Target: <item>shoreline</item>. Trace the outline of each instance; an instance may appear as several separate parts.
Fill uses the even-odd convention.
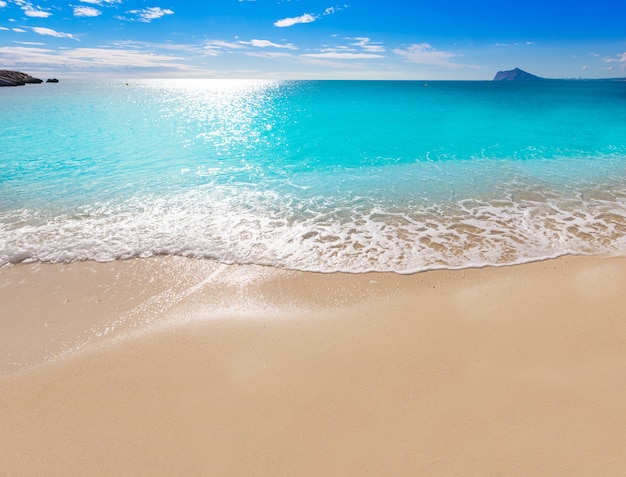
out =
[[[224,265],[206,260],[164,257],[103,263],[27,264],[0,270],[0,298],[7,313],[0,323],[0,450],[0,473],[62,475],[393,475],[503,474],[508,475],[619,475],[625,471],[626,396],[626,257],[566,257],[512,266],[427,271],[409,275],[370,272],[362,274],[297,272],[253,266]]]

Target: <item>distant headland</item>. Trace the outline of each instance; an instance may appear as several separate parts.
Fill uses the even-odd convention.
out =
[[[518,68],[512,70],[498,71],[493,80],[494,81],[548,81],[553,81],[557,80],[566,81],[580,81],[578,80],[587,81],[626,81],[626,78],[622,77],[602,78],[584,78],[580,77],[576,78],[562,78],[558,79],[541,77],[532,74]]]
[[[17,71],[5,70],[0,70],[0,87],[5,86],[19,86],[27,84],[39,84],[44,82],[43,80],[34,77],[28,74],[21,72]],[[52,83],[58,83],[58,79],[53,78],[48,80],[45,82]]]
[[[516,69],[503,71],[498,71],[493,80],[494,81],[526,81],[543,80],[546,78],[539,77],[518,68],[514,68]]]

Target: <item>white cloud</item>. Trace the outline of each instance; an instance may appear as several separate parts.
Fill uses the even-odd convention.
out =
[[[0,47],[0,63],[12,66],[30,65],[39,65],[47,67],[75,68],[79,69],[100,68],[161,68],[188,69],[187,65],[180,63],[180,57],[131,50],[100,48],[81,48],[56,51],[50,49],[21,47]]]
[[[245,55],[247,56],[265,58],[274,59],[290,57],[293,57],[293,54],[289,53],[281,52],[264,52],[253,51],[249,52],[246,52]]]
[[[117,49],[81,48],[62,52],[61,56],[65,59],[73,60],[77,62],[87,62],[93,64],[116,66],[123,66],[146,67],[161,66],[165,63],[181,60],[181,57],[129,50]]]
[[[374,52],[378,53],[386,51],[384,47],[382,46],[381,42],[371,42],[371,39],[366,37],[356,37],[351,39],[357,42],[349,44],[352,46],[355,46],[369,52]]]
[[[0,61],[10,67],[12,66],[38,64],[43,64],[44,58],[49,58],[52,64],[54,64],[55,60],[53,55],[54,51],[49,49],[29,47],[0,47]]]
[[[413,44],[405,49],[394,49],[393,52],[405,58],[405,61],[424,65],[437,66],[451,69],[467,67],[474,67],[474,66],[456,63],[452,60],[460,55],[444,51],[437,50],[427,43],[421,43],[419,44]]]
[[[8,4],[4,1],[0,0],[0,8],[6,7],[7,5]]]
[[[225,50],[237,49],[238,50],[246,48],[242,44],[238,43],[228,42],[220,40],[208,40],[204,46],[205,54],[212,56],[216,56],[220,54]]]
[[[150,7],[140,10],[132,10],[127,12],[137,16],[138,21],[144,22],[148,23],[156,19],[158,19],[166,15],[171,15],[175,12],[169,9],[165,9],[158,7]]]
[[[249,44],[252,46],[262,48],[271,47],[275,48],[288,49],[294,50],[298,49],[296,46],[290,43],[286,44],[279,44],[266,40],[253,39],[249,42],[239,42],[245,44]]]
[[[97,9],[92,7],[76,6],[73,11],[74,16],[79,17],[94,17],[98,16],[102,13],[101,11]]]
[[[310,23],[315,21],[322,16],[326,16],[331,15],[344,9],[349,7],[346,3],[345,5],[341,6],[328,7],[320,14],[313,14],[307,13],[300,16],[281,19],[274,22],[274,26],[281,28],[285,27],[289,27],[298,24],[306,23]]]
[[[72,35],[73,34],[58,32],[50,28],[38,27],[32,27],[33,31],[41,35],[45,35],[54,37],[59,38],[66,38],[73,39],[78,41],[80,40]]]
[[[201,49],[201,46],[194,44],[177,43],[163,42],[159,43],[151,42],[146,42],[127,40],[115,41],[111,43],[114,47],[121,49],[125,49],[144,50],[148,49],[153,51],[159,49],[157,50],[178,51],[188,53],[192,51],[197,51]]]
[[[287,18],[281,19],[274,22],[274,26],[281,28],[285,27],[289,27],[297,24],[308,23],[314,22],[318,17],[307,13],[297,17]]]
[[[0,31],[9,31],[9,28],[3,27],[0,26]]]
[[[25,0],[13,0],[13,3],[19,7],[26,15],[30,17],[47,18],[52,15],[47,11],[42,9],[41,7],[35,6],[30,2]],[[6,2],[3,0],[2,1],[6,7]]]
[[[13,28],[12,30],[15,32],[22,33],[26,33],[26,30],[19,28]]]
[[[329,51],[329,52],[306,54],[301,56],[312,58],[339,59],[367,59],[384,58],[384,56],[382,55],[371,53],[353,53],[347,52]]]
[[[617,55],[616,54],[617,58],[603,58],[602,60],[603,62],[612,63],[626,63],[626,52]]]
[[[13,43],[20,44],[20,45],[37,46],[45,46],[45,43],[37,42],[29,42],[17,41],[13,41]]]
[[[217,40],[210,40],[206,42],[205,47],[227,48],[240,49],[244,48],[240,43],[226,42],[227,41]]]
[[[352,38],[343,38],[352,42],[347,45],[335,45],[331,46],[327,45],[313,53],[308,53],[301,56],[304,58],[315,58],[320,59],[343,60],[374,59],[384,58],[386,50],[381,42],[372,42],[370,38],[364,37],[356,37]]]
[[[292,55],[289,53],[267,52],[261,53],[257,51],[250,51],[249,47],[261,48],[262,49],[270,48],[294,50],[299,48],[290,43],[282,44],[276,43],[269,40],[259,39],[253,39],[249,41],[244,41],[240,40],[236,42],[229,42],[221,40],[212,40],[206,41],[203,48],[206,55],[215,56],[236,50],[248,56],[262,57],[267,58],[277,58]]]
[[[348,7],[347,3],[342,6],[329,7],[324,10],[323,15],[331,15],[336,13]]]
[[[174,11],[170,9],[165,9],[158,7],[150,7],[143,10],[140,16],[145,21],[149,21],[160,18],[166,15],[170,15],[174,14]]]
[[[110,4],[117,4],[122,2],[122,0],[79,0],[80,2],[85,3],[97,5]]]
[[[307,57],[303,55],[297,58],[304,64],[315,66],[315,67],[324,69],[323,77],[328,77],[327,75],[329,70],[340,71],[364,71],[364,66],[362,62],[342,61],[337,61],[337,59]],[[338,78],[342,76],[334,76]]]
[[[52,15],[50,12],[42,10],[40,7],[35,7],[31,4],[26,4],[21,7],[24,12],[24,14],[30,17],[39,18],[47,18]]]

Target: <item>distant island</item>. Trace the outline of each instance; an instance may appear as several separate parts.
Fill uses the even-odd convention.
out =
[[[493,80],[494,81],[526,81],[543,80],[546,78],[539,77],[522,70],[518,68],[514,68],[516,69],[504,71],[498,71]]]
[[[24,73],[17,71],[4,70],[0,70],[0,86],[18,86],[26,84],[38,84],[43,82],[43,80],[36,78]]]
[[[557,79],[540,77],[524,71],[519,68],[516,68],[512,70],[498,71],[492,81],[555,81]],[[626,81],[626,78],[622,77],[604,78],[585,78],[579,77],[577,78],[561,78],[557,80],[564,81],[617,81],[621,82]]]
[[[19,86],[27,84],[39,84],[44,82],[43,80],[34,77],[28,74],[22,72],[9,70],[0,70],[0,87],[5,86]],[[47,83],[58,83],[58,79],[54,78],[46,80]]]

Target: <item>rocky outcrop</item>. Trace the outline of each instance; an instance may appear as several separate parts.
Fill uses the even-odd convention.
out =
[[[520,81],[539,80],[543,80],[544,78],[539,77],[524,71],[518,68],[513,69],[515,70],[498,71],[493,81]]]
[[[0,86],[18,86],[26,84],[35,84],[42,83],[43,80],[33,77],[25,73],[20,72],[16,71],[6,70],[0,70]]]

